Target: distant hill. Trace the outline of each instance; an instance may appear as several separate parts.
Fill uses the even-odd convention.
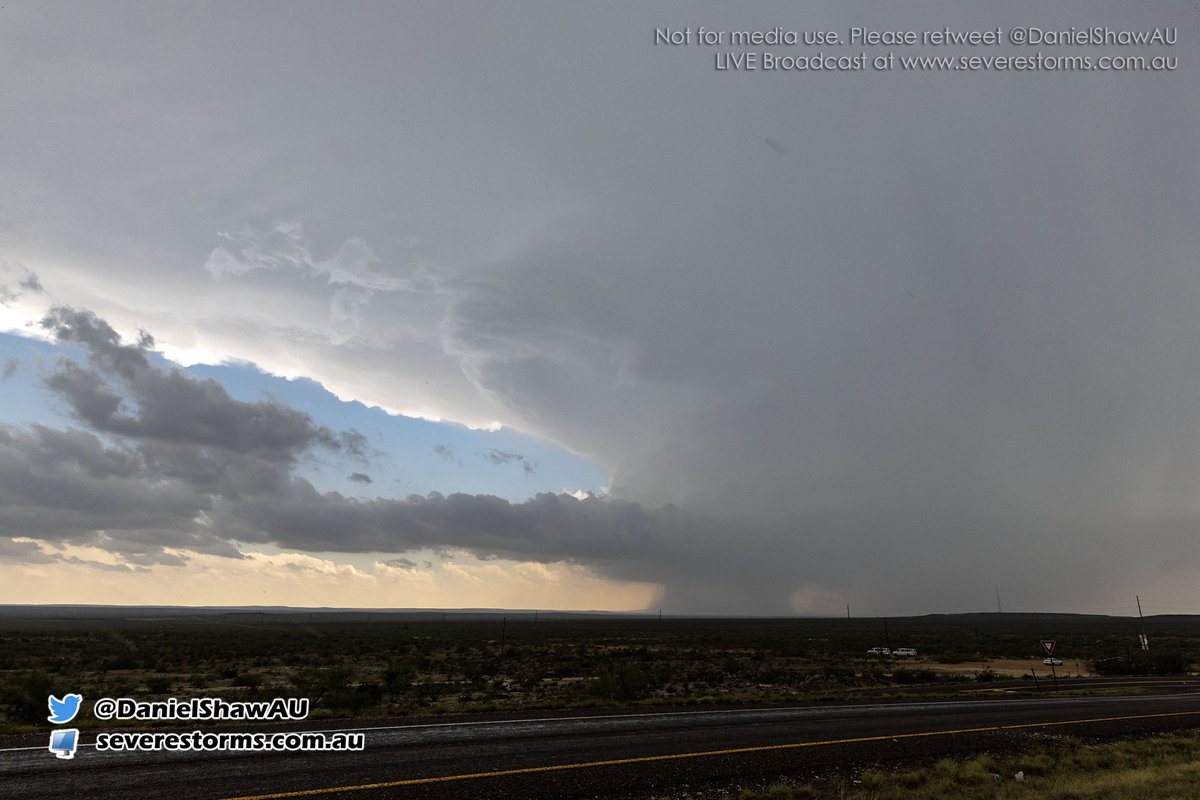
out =
[[[0,619],[51,620],[138,620],[255,621],[295,621],[306,617],[327,622],[410,621],[495,620],[506,618],[515,620],[588,619],[651,619],[659,617],[657,612],[568,611],[548,610],[468,608],[464,609],[386,609],[302,608],[282,606],[126,606],[70,604],[54,605],[11,605],[0,605]],[[1130,619],[1135,617],[1057,612],[965,612],[967,613],[888,616],[888,620],[918,622],[959,624],[1049,622],[1077,622]],[[664,616],[673,619],[777,619],[836,620],[842,618],[813,616],[713,617],[673,614]],[[1146,621],[1171,622],[1195,621],[1198,615],[1172,614],[1145,617]],[[854,617],[854,621],[881,620],[882,616]]]

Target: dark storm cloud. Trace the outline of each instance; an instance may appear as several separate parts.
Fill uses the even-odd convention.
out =
[[[663,81],[641,99],[691,98],[672,120],[647,115],[639,139],[670,144],[635,146],[637,165],[609,178],[610,201],[456,283],[443,330],[474,381],[519,411],[526,425],[612,466],[612,494],[655,507],[666,501],[722,521],[731,543],[757,532],[719,568],[695,555],[720,556],[718,541],[697,537],[697,548],[646,550],[672,602],[698,593],[686,570],[698,565],[716,592],[761,598],[768,583],[777,590],[761,610],[786,610],[791,591],[808,587],[886,611],[988,607],[986,588],[1000,582],[1034,607],[1078,606],[1173,563],[1183,570],[1200,568],[1200,553],[1185,532],[1200,529],[1200,431],[1190,422],[1200,394],[1200,274],[1196,268],[1199,166],[1181,132],[1198,126],[1198,107],[1161,76],[1081,84],[1081,75],[1039,75],[1038,82],[955,82],[909,76],[823,75],[824,81],[721,81],[660,49]],[[868,9],[913,29],[982,25],[983,9]],[[729,6],[707,24],[746,28],[748,11]],[[1035,11],[1045,26],[1067,25],[1067,7]],[[1025,12],[1008,5],[993,23],[1012,24]],[[829,5],[805,19],[826,18],[847,21]],[[826,109],[813,115],[793,103],[801,97]],[[1110,4],[1106,19],[1131,18]]]
[[[0,425],[0,536],[37,538],[42,540],[97,546],[123,555],[127,560],[150,563],[176,563],[179,557],[163,552],[163,547],[182,548],[234,556],[235,549],[224,539],[209,532],[200,521],[212,507],[211,494],[185,481],[162,473],[135,448],[127,445],[107,445],[90,432],[74,430],[61,431],[34,424],[28,431]]]
[[[403,500],[377,499],[366,501],[316,491],[306,480],[293,479],[286,494],[242,498],[237,503],[221,504],[213,517],[215,525],[245,542],[270,542],[298,550],[353,552],[391,552],[417,549],[466,550],[479,557],[586,564],[615,579],[669,582],[676,607],[715,613],[750,613],[787,604],[778,587],[821,571],[818,565],[803,563],[800,549],[783,546],[752,526],[734,526],[668,505],[653,510],[637,503],[605,498],[543,493],[518,504],[494,496],[464,494],[411,496]],[[749,587],[742,578],[751,569],[758,581]]]
[[[145,336],[137,345],[124,345],[113,328],[90,312],[57,307],[41,324],[61,341],[81,344],[87,352],[90,370],[64,358],[46,383],[68,402],[78,417],[95,429],[132,438],[218,448],[236,454],[251,454],[272,461],[289,461],[312,444],[361,455],[365,439],[355,434],[336,435],[326,428],[314,425],[309,415],[273,402],[248,403],[233,399],[215,380],[194,378],[178,369],[153,367],[146,353],[153,340]]]
[[[67,564],[85,566],[89,568],[122,573],[148,572],[149,568],[141,564],[100,562],[68,555],[53,551],[47,552],[40,549],[36,543],[27,541],[18,541],[0,536],[0,563],[19,564]],[[160,564],[183,563],[179,558],[167,555],[163,560],[143,559],[143,564]],[[138,556],[133,556],[126,560],[132,561]]]
[[[46,385],[68,401],[77,417],[90,424],[103,427],[121,407],[121,398],[99,374],[94,371],[84,368],[72,361],[64,359],[59,362],[56,371],[47,377]]]
[[[295,6],[287,27],[265,6],[242,15],[198,14],[177,31],[169,8],[151,27],[107,6],[10,15],[1,33],[21,63],[46,65],[33,85],[19,69],[0,75],[11,145],[0,151],[6,176],[51,201],[0,208],[5,236],[52,264],[83,263],[44,274],[48,286],[160,319],[175,346],[196,342],[279,373],[302,368],[346,397],[480,426],[495,422],[557,442],[611,470],[613,495],[638,504],[593,527],[567,512],[563,537],[534,521],[563,515],[549,502],[505,506],[492,499],[365,502],[311,492],[288,469],[310,448],[354,447],[279,409],[233,406],[215,390],[152,373],[85,319],[67,326],[93,340],[90,366],[59,369],[52,380],[80,419],[185,487],[258,542],[274,536],[322,549],[414,541],[580,560],[668,585],[667,607],[689,611],[721,595],[732,606],[784,611],[793,589],[828,591],[882,612],[989,607],[994,584],[1029,608],[1078,607],[1200,568],[1200,429],[1193,423],[1200,400],[1200,250],[1194,2],[1156,3],[1152,24],[1141,7],[1118,3],[860,3],[704,5],[705,25],[726,31],[783,27],[980,30],[1017,25],[1181,26],[1178,72],[715,74],[705,49],[653,47],[648,32],[696,18],[696,4],[633,5],[614,12],[540,3],[479,4],[468,21],[447,5]],[[29,289],[13,270],[0,273],[0,304]],[[166,418],[172,393],[190,396],[183,421]],[[329,51],[313,56],[310,31],[333,31]],[[156,47],[143,30],[174,30],[171,48]],[[294,520],[284,504],[295,501],[318,517]],[[86,37],[62,39],[65,14]],[[397,54],[430,69],[397,72]],[[629,537],[622,514],[643,520]],[[279,102],[301,86],[304,102]],[[197,146],[176,147],[182,129]]]
[[[462,548],[484,557],[504,557],[543,560],[625,561],[637,558],[645,545],[681,544],[688,535],[699,541],[716,526],[712,521],[668,506],[653,512],[635,503],[592,497],[581,499],[562,494],[540,494],[520,504],[493,496],[464,494],[411,496],[403,500],[378,499],[366,501],[316,491],[306,480],[294,478],[286,494],[242,498],[239,502],[222,507],[216,520],[239,529],[239,537],[307,550],[335,549],[343,552],[400,551],[418,548]]]
[[[0,563],[19,564],[67,564],[84,566],[89,568],[128,574],[138,572],[148,572],[150,568],[137,564],[100,562],[62,554],[54,551],[44,553],[35,542],[21,541],[0,537]],[[148,561],[147,563],[170,563],[169,559],[165,562]]]
[[[54,556],[43,553],[35,542],[18,541],[8,538],[0,537],[0,563],[40,564],[51,563],[57,560]]]
[[[373,481],[370,476],[364,473],[354,472],[349,475],[348,479],[351,481],[362,484],[371,484]]]

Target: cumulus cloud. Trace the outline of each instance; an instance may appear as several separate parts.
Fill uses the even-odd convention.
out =
[[[47,385],[67,401],[80,420],[101,431],[168,445],[188,444],[214,447],[235,454],[251,453],[270,461],[290,461],[310,445],[318,444],[331,449],[340,449],[344,441],[327,429],[314,425],[307,414],[270,402],[249,403],[235,400],[216,381],[196,379],[177,369],[153,367],[146,353],[154,341],[147,336],[134,345],[123,344],[113,328],[90,312],[57,307],[41,324],[61,341],[77,343],[85,348],[91,368],[86,368],[68,359],[61,359],[56,370],[47,380]],[[361,437],[352,437],[348,444],[357,452],[361,450]]]
[[[58,308],[42,321],[62,341],[82,345],[87,357],[87,367],[63,357],[46,378],[46,385],[65,401],[78,420],[92,430],[0,427],[0,534],[95,545],[120,554],[130,563],[180,564],[183,560],[168,547],[237,556],[237,549],[210,522],[218,500],[235,503],[240,496],[286,492],[292,465],[313,448],[360,457],[365,441],[356,431],[336,433],[314,423],[306,414],[274,402],[251,403],[235,400],[215,381],[197,379],[174,367],[154,365],[149,355],[150,336],[126,345],[107,323],[88,312]]]

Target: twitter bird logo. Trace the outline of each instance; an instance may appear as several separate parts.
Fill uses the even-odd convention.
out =
[[[70,693],[60,699],[51,694],[48,698],[48,705],[51,715],[47,718],[49,722],[56,724],[64,724],[71,721],[78,713],[83,697],[77,693]]]

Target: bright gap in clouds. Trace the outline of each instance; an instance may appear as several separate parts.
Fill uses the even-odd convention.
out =
[[[342,402],[313,379],[285,379],[264,373],[250,364],[194,365],[184,370],[197,378],[215,380],[234,398],[248,403],[271,399],[308,414],[316,424],[335,430],[355,429],[366,437],[367,451],[361,460],[315,456],[302,460],[294,471],[321,491],[336,491],[348,496],[402,498],[412,494],[449,493],[489,494],[517,503],[541,492],[605,493],[609,478],[601,466],[549,442],[508,429],[495,431],[477,430],[453,423],[428,421],[394,414],[356,402]],[[80,348],[0,333],[0,371],[4,401],[0,408],[0,424],[21,425],[33,422],[55,427],[78,425],[42,382],[59,358],[82,359]],[[156,364],[171,365],[167,359],[154,357]]]
[[[610,479],[601,467],[552,443],[505,428],[495,431],[476,430],[454,423],[431,421],[390,414],[380,408],[340,400],[315,381],[303,378],[290,380],[268,375],[249,365],[197,365],[187,370],[190,374],[219,381],[236,400],[256,401],[268,396],[310,415],[314,421],[337,430],[352,428],[363,434],[374,452],[367,455],[367,463],[350,464],[349,471],[319,460],[307,463],[297,472],[312,481],[318,489],[365,497],[458,492],[495,495],[517,503],[541,492],[590,492],[603,495]]]
[[[350,556],[340,553],[303,553],[267,547],[247,551],[244,558],[235,560],[201,553],[189,553],[186,567],[159,567],[119,573],[109,556],[99,549],[68,546],[59,553],[73,560],[13,565],[0,560],[0,604],[32,603],[230,606],[267,606],[369,608],[485,608],[638,611],[654,607],[663,591],[653,584],[606,579],[583,565],[478,559],[463,551],[413,553],[404,557],[373,554]]]

